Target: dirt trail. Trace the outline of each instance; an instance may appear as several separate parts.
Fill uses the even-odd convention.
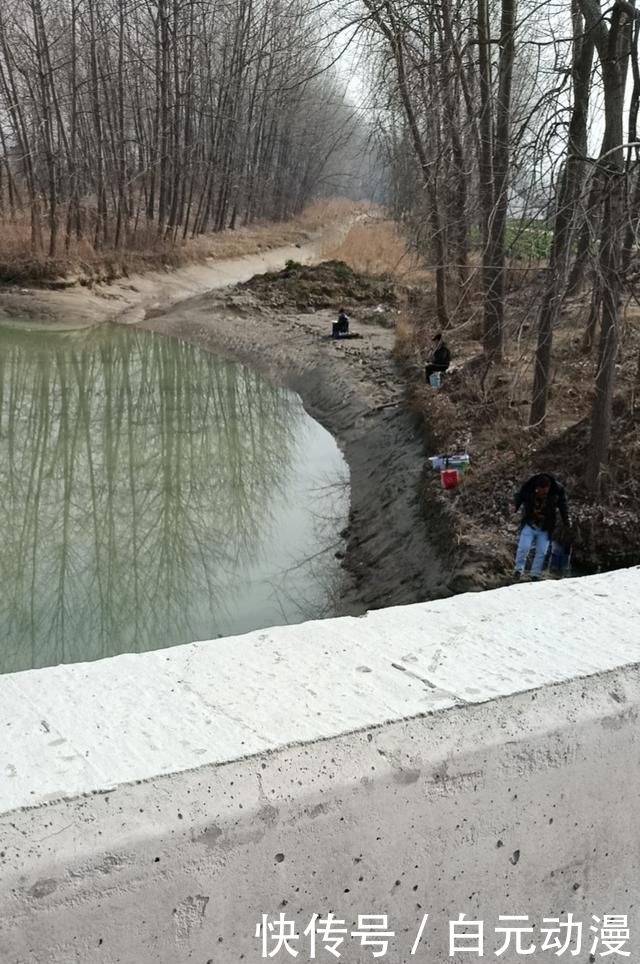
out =
[[[316,263],[321,259],[323,246],[340,240],[350,229],[352,220],[341,225],[319,231],[307,242],[231,259],[218,260],[211,258],[207,262],[161,272],[156,271],[91,286],[76,284],[59,290],[10,286],[0,287],[0,323],[23,324],[27,327],[45,326],[49,329],[76,330],[107,322],[136,323],[143,320],[149,312],[157,312],[194,296],[244,281],[259,273],[282,268],[288,259],[307,264]]]
[[[207,350],[223,353],[256,367],[299,393],[309,413],[330,431],[341,446],[351,470],[351,511],[344,565],[347,574],[338,613],[358,614],[372,608],[404,604],[450,595],[454,590],[455,568],[448,524],[437,506],[425,508],[420,501],[424,456],[423,431],[404,408],[405,384],[392,359],[394,331],[362,319],[365,311],[352,314],[352,329],[362,335],[361,339],[335,342],[328,337],[336,312],[324,310],[310,314],[273,309],[256,298],[249,290],[237,287],[190,300],[147,319],[143,327],[194,342]]]

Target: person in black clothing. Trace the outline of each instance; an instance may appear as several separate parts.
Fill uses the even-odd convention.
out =
[[[565,526],[569,527],[569,520],[565,490],[552,476],[542,473],[533,476],[524,483],[514,498],[513,512],[521,511],[521,520],[522,526],[515,561],[515,578],[519,579],[524,572],[530,551],[535,546],[535,551],[531,569],[531,579],[539,581],[546,556],[557,521],[558,512]]]
[[[431,362],[425,366],[425,379],[428,383],[431,375],[437,372],[445,372],[449,367],[451,355],[449,349],[443,339],[442,334],[438,333],[434,338],[436,346],[432,354]]]
[[[345,311],[344,307],[340,307],[337,321],[332,324],[332,338],[339,338],[349,334],[349,318]]]

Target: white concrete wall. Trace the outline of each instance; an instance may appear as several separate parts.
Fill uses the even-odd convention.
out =
[[[261,915],[285,913],[302,932],[313,913],[335,913],[352,930],[359,914],[388,914],[393,937],[385,961],[448,961],[448,921],[463,913],[486,922],[486,956],[493,957],[499,914],[529,915],[539,945],[542,918],[573,914],[589,928],[592,914],[627,913],[637,957],[640,923],[635,906],[640,857],[636,812],[640,781],[637,719],[640,702],[638,570],[561,583],[529,585],[371,614],[361,620],[334,620],[154,653],[0,678],[0,962],[28,964],[175,964],[261,960],[255,926]],[[348,937],[341,961],[371,961],[371,951]],[[420,955],[409,954],[424,913],[430,914]],[[310,959],[302,941],[298,961]],[[573,959],[587,962],[590,948]],[[335,959],[318,949],[318,960]]]

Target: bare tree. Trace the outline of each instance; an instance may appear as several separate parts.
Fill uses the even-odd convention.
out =
[[[616,0],[611,10],[608,24],[599,0],[580,0],[580,5],[588,30],[592,33],[600,62],[602,74],[605,128],[602,154],[598,163],[603,186],[604,201],[600,243],[599,269],[602,283],[602,298],[598,360],[591,420],[591,442],[587,478],[588,487],[593,496],[601,495],[605,486],[610,444],[615,361],[618,345],[619,306],[622,292],[621,265],[625,195],[623,132],[624,98],[633,34],[633,21],[636,15],[635,4],[622,0]]]
[[[538,333],[530,423],[531,427],[544,430],[549,387],[553,334],[566,288],[579,201],[584,186],[588,135],[588,117],[594,44],[592,33],[585,30],[584,20],[579,8],[578,0],[572,0],[573,46],[572,78],[573,102],[567,142],[567,155],[560,176],[557,190],[555,224],[545,284],[538,319]]]

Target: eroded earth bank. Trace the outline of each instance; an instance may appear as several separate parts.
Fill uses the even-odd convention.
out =
[[[335,342],[328,336],[338,307],[327,307],[335,301],[330,263],[325,271],[314,270],[312,290],[301,290],[297,278],[294,298],[282,291],[283,272],[272,285],[270,276],[258,276],[250,282],[189,299],[165,311],[150,311],[141,327],[195,343],[208,351],[223,353],[254,366],[300,394],[308,412],[333,434],[344,451],[351,473],[351,510],[343,564],[345,575],[337,614],[359,614],[369,609],[440,598],[472,586],[458,560],[451,527],[440,506],[423,504],[421,480],[425,461],[424,430],[405,407],[406,380],[393,361],[393,290],[365,280],[365,287],[348,291],[351,303],[358,301],[351,327],[361,338]]]

